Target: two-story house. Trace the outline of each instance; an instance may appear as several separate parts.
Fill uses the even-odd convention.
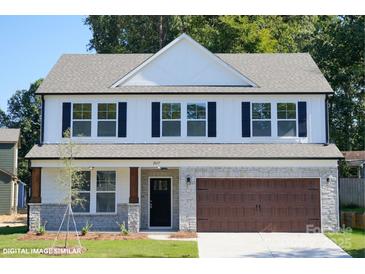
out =
[[[18,180],[17,176],[18,158],[18,149],[20,133],[20,129],[16,129],[0,128],[0,214],[12,214],[17,213],[18,195]]]
[[[42,144],[33,147],[27,156],[31,160],[32,174],[32,197],[30,205],[30,229],[45,221],[49,230],[57,230],[65,210],[64,199],[67,191],[56,183],[64,162],[60,161],[59,144],[65,141],[63,133],[70,128],[72,140],[77,144],[77,154],[73,155],[74,165],[83,169],[88,182],[79,193],[87,202],[74,208],[77,223],[80,227],[89,221],[95,230],[118,230],[116,222],[125,222],[130,231],[157,229],[203,231],[274,231],[294,232],[336,230],[339,226],[338,193],[338,159],[343,156],[334,144],[328,144],[328,121],[327,98],[333,91],[309,54],[213,54],[184,33],[155,54],[127,54],[63,55],[50,72],[36,93],[42,97]]]

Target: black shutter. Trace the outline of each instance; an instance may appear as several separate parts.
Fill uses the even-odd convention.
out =
[[[307,106],[306,102],[298,102],[298,125],[299,129],[298,133],[299,137],[307,137]]]
[[[242,137],[251,137],[250,126],[251,121],[250,116],[250,102],[242,102],[241,110],[242,116]]]
[[[151,123],[152,127],[152,137],[160,137],[160,102],[152,102],[152,111],[151,115],[152,119]]]
[[[67,131],[71,126],[71,103],[63,103],[62,110],[62,137],[65,137],[65,131]]]
[[[208,102],[208,137],[216,137],[216,102]]]
[[[125,102],[119,102],[118,105],[118,137],[126,137],[127,131],[127,103]]]

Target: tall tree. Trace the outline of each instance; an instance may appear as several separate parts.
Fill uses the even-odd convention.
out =
[[[334,96],[330,96],[330,133],[331,141],[336,143],[341,150],[365,150],[365,68],[364,64],[365,44],[365,27],[364,16],[346,16],[330,17],[326,16],[321,18],[317,23],[315,31],[306,47],[316,61],[335,92]]]
[[[17,90],[13,96],[8,101],[8,109],[7,114],[3,112],[0,115],[0,127],[17,128],[21,128],[20,147],[18,154],[19,158],[18,167],[18,176],[24,183],[30,183],[30,173],[28,167],[28,163],[24,158],[24,157],[34,145],[39,142],[40,126],[40,111],[41,99],[34,94],[42,81],[42,79],[40,79],[31,84],[28,90]]]

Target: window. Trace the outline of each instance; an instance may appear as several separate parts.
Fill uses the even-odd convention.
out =
[[[294,103],[278,103],[277,106],[277,118],[278,136],[296,136],[296,104]]]
[[[162,136],[166,137],[169,136],[181,136],[181,107],[180,103],[163,103],[162,106]]]
[[[71,195],[73,200],[72,205],[72,210],[75,212],[87,213],[90,212],[90,187],[91,183],[90,176],[90,171],[81,171],[76,173],[73,177],[72,186],[71,186],[73,190]]]
[[[187,104],[187,136],[206,136],[206,104],[204,103],[196,103],[192,104]]]
[[[115,137],[116,135],[116,104],[109,104],[101,103],[103,104],[98,104],[98,128],[97,133],[98,137]]]
[[[271,104],[269,103],[252,103],[252,135],[255,136],[271,136]]]
[[[116,175],[115,171],[97,171],[96,194],[96,212],[115,212],[116,210],[115,206],[116,190]]]
[[[72,132],[72,136],[75,137],[90,137],[91,135],[91,126],[92,108],[91,104],[84,104],[76,103],[78,104],[73,104],[73,113]]]

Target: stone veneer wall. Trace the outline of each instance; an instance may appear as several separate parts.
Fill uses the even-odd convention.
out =
[[[119,227],[117,223],[124,223],[131,232],[139,232],[140,207],[139,204],[117,204],[117,214],[86,214],[84,215],[75,213],[74,216],[78,231],[88,222],[94,226],[90,229],[93,231],[119,231]],[[60,204],[29,204],[30,208],[30,230],[34,231],[41,223],[43,226],[46,221],[46,230],[53,231],[58,230],[66,209],[66,205]],[[71,229],[75,229],[72,220],[70,220]],[[63,223],[62,230],[66,230],[66,222]]]
[[[179,230],[179,179],[180,181],[179,174],[179,169],[169,169],[165,170],[153,169],[148,169],[142,168],[141,171],[141,202],[140,200],[141,206],[141,229],[148,229],[148,224],[149,220],[148,213],[149,202],[148,197],[148,190],[149,182],[148,184],[149,177],[172,177],[172,183],[173,187],[172,192],[173,197],[172,198],[173,207],[172,230]]]
[[[297,167],[182,167],[180,170],[180,187],[179,191],[180,203],[180,230],[188,230],[195,231],[197,227],[196,216],[196,178],[203,177],[223,177],[262,178],[310,178],[316,177],[320,178],[321,190],[321,215],[322,231],[336,231],[339,227],[339,217],[337,168],[325,167],[307,167],[303,168]],[[186,180],[187,175],[191,177],[191,183],[187,185]],[[333,180],[327,181],[328,176],[331,176]]]

